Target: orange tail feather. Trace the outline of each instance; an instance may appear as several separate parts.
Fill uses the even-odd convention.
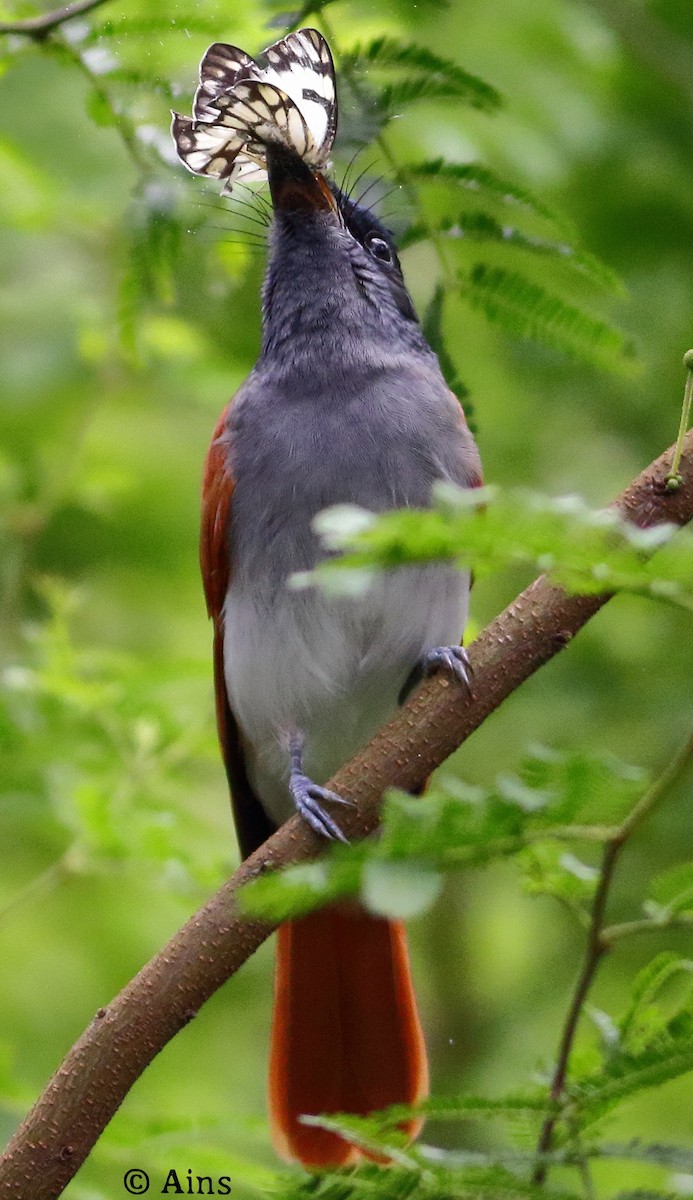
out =
[[[269,1103],[273,1140],[279,1154],[314,1167],[347,1165],[360,1159],[361,1152],[334,1134],[299,1123],[300,1115],[342,1111],[363,1115],[395,1103],[414,1103],[426,1094],[428,1083],[427,1057],[410,973],[405,928],[400,922],[374,918],[355,906],[326,909],[279,928],[275,988],[275,1001],[270,1054]],[[412,1121],[406,1131],[414,1137],[421,1123]]]

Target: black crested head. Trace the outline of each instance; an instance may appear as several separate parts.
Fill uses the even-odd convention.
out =
[[[360,205],[333,183],[329,183],[346,228],[369,257],[370,263],[375,262],[392,290],[393,296],[401,314],[408,320],[417,321],[415,310],[404,281],[402,270],[393,235],[374,214],[371,209]]]
[[[398,347],[430,354],[407,291],[392,234],[372,212],[355,201],[333,183],[285,148],[267,147],[268,174],[275,217],[270,238],[270,257],[263,295],[263,357],[280,351],[296,360],[302,348],[315,354],[316,338],[321,342],[323,357],[335,353],[353,359],[376,359],[385,349],[396,352]]]

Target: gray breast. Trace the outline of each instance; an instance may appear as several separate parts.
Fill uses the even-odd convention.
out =
[[[353,502],[374,511],[428,504],[433,481],[445,477],[464,485],[472,482],[479,465],[473,444],[443,386],[431,388],[430,372],[422,378],[417,364],[339,381],[328,397],[304,391],[270,396],[259,372],[252,376],[231,407],[231,444],[235,486],[230,534],[233,569],[226,605],[225,672],[229,699],[243,735],[250,781],[270,814],[278,821],[289,815],[285,735],[298,728],[306,735],[305,769],[318,782],[324,782],[393,712],[402,685],[426,648],[460,641],[466,617],[468,578],[447,568],[409,568],[384,575],[366,596],[353,599],[328,597],[315,589],[299,592],[286,586],[290,574],[311,568],[323,552],[310,525],[313,517],[328,505]]]

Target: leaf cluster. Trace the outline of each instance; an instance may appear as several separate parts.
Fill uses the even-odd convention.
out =
[[[190,787],[206,754],[214,755],[213,739],[200,721],[194,722],[186,705],[172,703],[170,674],[162,667],[157,674],[150,665],[146,673],[126,654],[77,647],[71,631],[80,611],[80,596],[53,579],[44,579],[41,593],[51,616],[29,630],[30,661],[20,667],[7,667],[4,673],[5,694],[0,709],[0,735],[3,739],[7,782],[16,783],[45,798],[63,850],[52,871],[56,881],[60,875],[143,871],[149,879],[182,894],[210,888],[228,866],[227,855],[205,859],[188,802]],[[22,779],[19,768],[26,755],[31,745],[32,779]],[[183,664],[176,667],[178,685]],[[187,683],[196,686],[192,674]]]
[[[391,917],[410,917],[426,911],[439,896],[444,872],[515,856],[529,891],[549,893],[579,905],[591,899],[596,872],[569,853],[569,846],[580,840],[590,845],[605,842],[644,788],[645,774],[611,757],[561,753],[540,746],[530,749],[516,774],[499,774],[493,788],[472,787],[445,775],[426,792],[425,801],[396,791],[387,795],[379,837],[359,844],[333,847],[322,859],[261,877],[244,889],[244,903],[252,914],[276,921],[298,916],[329,902],[356,896],[372,911]]]
[[[376,516],[354,506],[335,507],[319,515],[315,525],[328,549],[336,554],[311,573],[295,578],[296,587],[317,584],[331,591],[355,594],[369,590],[377,569],[391,570],[410,565],[444,561],[478,573],[495,572],[520,563],[548,575],[566,589],[585,594],[627,592],[669,601],[690,610],[693,605],[693,539],[690,532],[666,524],[643,530],[620,517],[614,510],[592,510],[577,496],[551,498],[524,491],[507,491],[494,487],[466,491],[447,484],[436,487],[432,509],[397,511]]]
[[[395,158],[386,137],[388,123],[417,101],[448,101],[493,115],[504,103],[496,87],[415,43],[384,36],[339,51],[337,68],[360,115],[357,122],[349,115],[350,141],[357,146],[376,140],[396,172],[396,180],[407,201],[410,217],[400,237],[401,247],[426,243],[440,260],[442,279],[424,323],[442,325],[442,313],[455,298],[463,300],[512,337],[538,341],[558,351],[612,371],[630,371],[633,366],[633,349],[628,339],[610,323],[583,308],[583,298],[590,288],[622,293],[620,280],[603,262],[576,245],[570,222],[520,185],[502,178],[486,165],[443,157],[428,159]],[[449,385],[463,396],[467,390],[446,350],[441,360]],[[443,339],[435,339],[434,347],[439,354]]]

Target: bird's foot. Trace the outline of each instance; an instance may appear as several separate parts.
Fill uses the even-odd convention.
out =
[[[420,683],[423,678],[441,669],[453,675],[466,690],[471,693],[472,668],[466,650],[460,645],[447,646],[443,645],[432,648],[424,653],[422,657],[417,663],[404,683],[398,698],[398,703],[403,704],[416,686]]]
[[[462,646],[455,645],[451,646],[438,646],[427,651],[423,658],[421,665],[422,673],[428,675],[440,669],[452,674],[467,691],[471,691],[472,669],[468,654]]]
[[[301,734],[294,734],[290,739],[289,744],[291,767],[289,779],[289,790],[297,811],[317,834],[328,839],[347,843],[348,839],[344,835],[337,824],[323,807],[325,803],[339,804],[353,807],[353,803],[334,792],[315,783],[302,771],[302,763],[304,739]]]

